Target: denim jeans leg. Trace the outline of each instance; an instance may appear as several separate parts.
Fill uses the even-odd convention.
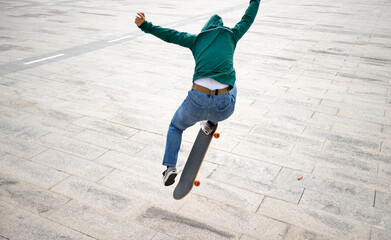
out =
[[[194,118],[195,115],[199,115],[195,111],[189,112],[189,106],[188,108],[189,100],[189,95],[178,109],[174,115],[171,121],[167,135],[165,152],[163,161],[163,165],[168,166],[176,166],[177,161],[178,157],[178,153],[181,145],[183,131],[189,127],[195,124],[199,120]]]
[[[182,137],[183,130],[178,129],[171,121],[167,135],[166,145],[164,158],[163,161],[163,165],[168,166],[176,166],[176,164],[178,157],[178,153],[180,148]]]

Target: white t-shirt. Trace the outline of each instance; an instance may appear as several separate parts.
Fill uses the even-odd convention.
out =
[[[194,81],[194,83],[200,86],[202,86],[211,90],[222,89],[229,87],[229,85],[225,84],[223,84],[211,78],[199,78]]]

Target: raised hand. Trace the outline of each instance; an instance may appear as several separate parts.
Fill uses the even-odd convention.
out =
[[[145,14],[141,12],[139,12],[137,13],[138,17],[137,15],[135,19],[135,24],[138,26],[142,25],[144,23],[145,19]]]

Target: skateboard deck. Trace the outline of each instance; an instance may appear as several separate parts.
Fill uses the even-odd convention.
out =
[[[200,168],[207,151],[209,147],[211,141],[213,137],[218,138],[220,134],[216,133],[215,134],[218,124],[215,125],[211,133],[207,135],[200,129],[191,151],[188,158],[183,170],[179,181],[173,193],[174,199],[179,200],[185,197],[192,189],[193,185],[197,186],[201,185],[199,181],[195,181]]]

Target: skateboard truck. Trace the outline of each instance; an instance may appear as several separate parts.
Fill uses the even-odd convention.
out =
[[[203,121],[205,122],[201,122],[201,125],[200,123],[202,131],[207,135],[209,135],[213,130],[215,125],[210,121]]]

